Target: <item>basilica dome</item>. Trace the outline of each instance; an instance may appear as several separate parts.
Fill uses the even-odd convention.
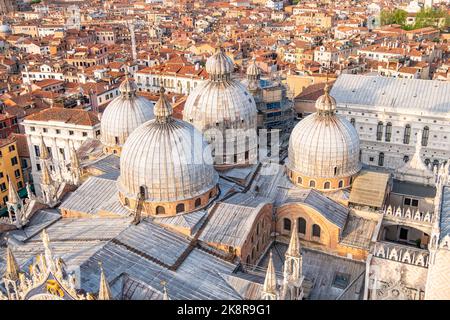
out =
[[[129,136],[123,147],[120,163],[120,176],[118,180],[119,195],[122,203],[133,211],[140,193],[144,201],[143,212],[148,215],[168,215],[185,212],[189,212],[203,208],[216,196],[217,192],[218,175],[213,166],[210,147],[203,137],[201,133],[190,124],[172,117],[172,108],[162,89],[160,97],[154,108],[155,119],[144,123]]]
[[[287,171],[292,182],[300,186],[315,188],[321,190],[332,190],[346,188],[351,185],[353,176],[362,168],[359,159],[360,143],[358,133],[350,122],[343,117],[336,114],[336,101],[329,93],[329,88],[326,84],[324,95],[318,98],[316,105],[317,112],[310,115],[296,125],[290,137],[288,154]]]
[[[101,117],[101,140],[107,153],[116,153],[120,154],[123,145],[131,133],[140,125],[149,120],[153,119],[153,103],[145,98],[136,94],[137,88],[134,82],[126,76],[126,78],[119,87],[120,95],[113,100],[105,109]]]
[[[256,160],[257,140],[256,136],[257,120],[257,111],[255,101],[244,85],[238,81],[231,78],[234,67],[232,60],[224,53],[223,49],[219,48],[216,53],[207,60],[206,69],[209,75],[209,79],[195,89],[188,97],[185,104],[183,115],[183,119],[192,124],[205,135],[206,139],[212,144],[216,169],[224,169],[251,163]]]

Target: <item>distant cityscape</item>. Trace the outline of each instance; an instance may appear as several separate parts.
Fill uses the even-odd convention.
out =
[[[0,0],[0,300],[450,300],[450,1],[446,0],[292,0],[92,0]]]

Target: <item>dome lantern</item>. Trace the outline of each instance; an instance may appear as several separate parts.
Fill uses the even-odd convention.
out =
[[[217,81],[230,80],[231,74],[234,70],[234,64],[232,60],[225,53],[223,48],[220,44],[214,54],[207,60],[206,65],[206,70],[209,75],[210,80]]]
[[[173,111],[173,109],[170,103],[165,95],[165,88],[161,86],[160,91],[160,95],[159,99],[155,105],[154,109],[154,113],[156,120],[160,123],[167,123],[171,118]]]
[[[319,115],[334,115],[336,110],[336,100],[329,94],[330,90],[329,85],[327,82],[324,88],[324,95],[323,95],[317,99],[315,106]]]
[[[119,90],[121,94],[124,99],[130,99],[136,96],[137,87],[134,81],[130,80],[128,70],[125,74],[125,79],[121,84],[119,88]]]

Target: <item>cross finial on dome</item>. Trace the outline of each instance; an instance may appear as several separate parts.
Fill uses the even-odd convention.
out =
[[[165,88],[161,86],[159,92],[160,90],[160,95],[159,99],[155,105],[154,109],[154,113],[157,121],[161,123],[163,123],[168,122],[172,115],[173,111],[172,107],[165,94]]]
[[[325,84],[324,91],[324,95],[318,98],[315,105],[318,113],[321,115],[329,115],[334,114],[334,113],[336,109],[336,101],[330,94],[330,87],[328,81]]]

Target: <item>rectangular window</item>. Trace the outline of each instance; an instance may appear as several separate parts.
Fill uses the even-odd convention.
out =
[[[41,171],[41,165],[40,164],[36,164],[37,171]]]
[[[411,204],[411,199],[409,198],[405,198],[404,201],[404,205],[410,206]]]
[[[35,131],[35,127],[33,126],[31,127],[30,128],[31,131]]]
[[[56,134],[60,134],[60,129],[56,129]]]
[[[411,206],[416,207],[418,207],[418,200],[416,199],[412,199],[411,204]]]
[[[333,286],[341,289],[345,289],[348,285],[350,281],[350,276],[351,275],[338,272],[335,275],[333,283]]]
[[[6,191],[6,185],[4,182],[0,184],[0,188],[2,192]]]
[[[15,173],[15,177],[18,178],[21,176],[20,170],[18,169],[16,169],[14,173]]]
[[[0,178],[3,178],[4,176],[3,172],[0,172]]]
[[[65,152],[64,148],[59,148],[59,151],[62,156],[64,160],[66,160],[65,153]]]
[[[12,159],[11,157],[11,163],[13,166],[18,164],[18,160],[17,157],[13,157]]]
[[[15,146],[14,145],[10,145],[12,146],[9,146],[9,151],[11,152],[15,150]]]
[[[87,132],[82,132],[82,136],[85,137],[87,137],[88,133],[87,135]]]
[[[35,153],[36,157],[40,157],[41,155],[41,151],[39,150],[39,146],[36,146],[35,144],[34,149],[34,155]]]
[[[69,135],[74,135],[74,131],[70,130],[69,131]]]
[[[399,237],[400,240],[408,240],[408,229],[402,228],[400,228],[400,232]]]

